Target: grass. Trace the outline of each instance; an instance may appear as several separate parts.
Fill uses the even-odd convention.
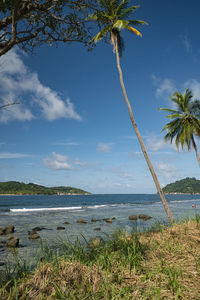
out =
[[[56,251],[49,249],[47,245],[41,244],[42,251],[37,268],[32,271],[28,270],[26,263],[18,260],[14,271],[8,270],[0,279],[1,288],[0,293],[0,299],[55,299],[94,300],[103,299],[107,300],[136,299],[156,300],[163,299],[200,299],[200,216],[197,215],[193,220],[189,219],[183,221],[179,224],[175,224],[170,227],[160,226],[155,227],[150,231],[143,233],[127,233],[123,231],[116,232],[113,236],[102,239],[98,238],[92,241],[87,241],[83,236],[84,244],[78,239],[74,244],[62,242],[62,255],[58,255]]]

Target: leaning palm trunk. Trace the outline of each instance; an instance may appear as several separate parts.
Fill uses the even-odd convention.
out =
[[[128,109],[131,121],[136,134],[138,139],[143,153],[150,171],[152,175],[154,181],[158,192],[162,201],[164,207],[167,215],[171,223],[173,223],[174,220],[172,216],[171,212],[169,208],[163,192],[161,188],[158,180],[156,175],[152,164],[149,158],[143,142],[142,138],[140,134],[133,116],[132,109],[129,101],[127,95],[123,79],[123,76],[121,68],[120,63],[118,48],[118,43],[117,38],[115,35],[114,48],[116,55],[117,62],[117,66],[119,73],[120,78],[120,82],[122,89],[125,101],[128,107]]]
[[[198,149],[194,140],[194,138],[192,135],[192,144],[195,151],[197,160],[200,167],[200,159]]]

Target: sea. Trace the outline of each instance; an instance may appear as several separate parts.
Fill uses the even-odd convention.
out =
[[[117,230],[125,230],[129,232],[133,230],[138,231],[144,231],[149,229],[159,223],[166,227],[169,223],[167,216],[158,194],[93,194],[91,195],[37,195],[29,196],[25,195],[13,196],[0,195],[0,229],[10,225],[15,225],[15,231],[12,235],[19,238],[19,247],[17,251],[18,258],[27,262],[31,265],[35,263],[34,259],[38,256],[41,250],[41,243],[59,251],[59,247],[64,243],[74,243],[78,241],[85,243],[94,237],[99,236],[102,238],[106,238],[111,235]],[[172,214],[176,221],[195,216],[195,214],[200,214],[200,195],[193,195],[178,194],[174,195],[165,195]],[[0,269],[16,260],[15,253],[4,246],[0,248]],[[37,226],[43,228],[39,233],[41,240],[30,240],[27,233]],[[130,221],[129,216],[134,214],[138,216],[141,214],[146,214],[152,217],[150,220],[146,221],[139,219],[136,221]],[[10,236],[0,236],[0,242],[5,241]],[[84,224],[76,223],[81,218],[87,222]],[[107,223],[105,219],[112,219],[112,223]],[[65,227],[58,231],[57,227]],[[98,221],[92,222],[92,218]],[[63,224],[67,222],[70,224]]]

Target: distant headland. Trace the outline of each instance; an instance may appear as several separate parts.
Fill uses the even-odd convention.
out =
[[[0,195],[45,195],[43,194],[50,195],[79,195],[90,194],[90,193],[81,189],[76,188],[72,187],[66,187],[62,186],[54,187],[47,187],[40,185],[32,183],[30,183],[26,184],[22,182],[13,181],[10,181],[6,182],[0,182]]]
[[[166,194],[200,194],[200,180],[196,180],[198,179],[194,178],[195,177],[191,178],[188,177],[186,178],[167,185],[163,188],[163,192]]]

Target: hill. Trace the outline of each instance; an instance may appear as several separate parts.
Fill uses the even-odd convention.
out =
[[[163,190],[164,193],[177,193],[196,194],[200,193],[200,180],[198,180],[195,178],[194,177],[192,178],[187,177],[187,178],[169,184],[164,187]]]
[[[18,194],[33,195],[46,194],[50,195],[57,194],[91,194],[83,190],[72,187],[66,187],[62,186],[56,187],[47,187],[40,185],[39,185],[32,183],[27,184],[20,182],[13,181],[10,181],[6,182],[0,182],[0,194],[13,194],[20,195]]]

